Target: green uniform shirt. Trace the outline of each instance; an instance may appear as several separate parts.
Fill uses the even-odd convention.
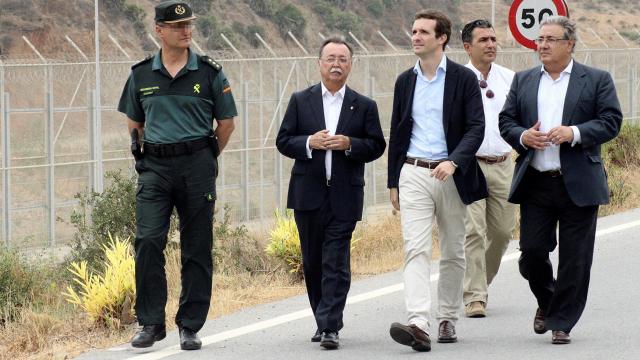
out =
[[[133,66],[131,73],[126,83],[117,109],[134,121],[144,123],[144,142],[158,144],[177,143],[199,139],[210,135],[212,131],[213,119],[221,120],[237,116],[237,111],[229,83],[219,65],[206,56],[200,56],[190,50],[186,66],[173,79],[161,62],[161,52]]]

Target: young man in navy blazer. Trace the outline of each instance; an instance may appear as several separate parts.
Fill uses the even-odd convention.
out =
[[[439,11],[426,10],[416,14],[412,29],[412,46],[418,58],[415,66],[399,75],[395,85],[390,134],[388,169],[388,186],[393,207],[401,212],[402,229],[405,245],[404,287],[408,324],[392,323],[389,334],[398,343],[412,347],[415,351],[431,351],[430,318],[431,299],[430,290],[431,230],[433,219],[437,219],[441,251],[436,319],[438,323],[438,342],[447,343],[457,342],[455,326],[462,303],[465,266],[464,246],[466,205],[487,196],[486,183],[475,156],[484,136],[484,115],[480,89],[476,75],[469,69],[446,58],[444,50],[451,36],[451,21]]]
[[[352,63],[352,49],[344,39],[332,37],[325,40],[320,50],[318,63],[322,82],[292,95],[276,140],[277,148],[283,155],[295,159],[290,178],[287,207],[293,209],[300,237],[305,281],[311,307],[318,327],[311,340],[326,348],[334,349],[339,347],[338,331],[343,327],[343,313],[350,284],[350,241],[357,222],[362,218],[364,191],[364,164],[380,157],[384,152],[386,145],[379,120],[376,102],[345,86]]]

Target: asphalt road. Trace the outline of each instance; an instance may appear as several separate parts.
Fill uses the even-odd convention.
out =
[[[345,327],[340,333],[340,349],[332,351],[323,349],[309,340],[316,328],[305,295],[254,307],[208,322],[200,333],[204,345],[202,350],[186,352],[179,349],[177,332],[173,331],[163,340],[147,350],[134,349],[125,344],[107,350],[84,353],[79,359],[125,359],[146,360],[169,359],[224,359],[239,360],[260,359],[296,360],[331,359],[407,359],[411,357],[426,357],[433,359],[566,359],[640,359],[640,306],[635,300],[640,298],[640,261],[635,258],[640,252],[640,209],[599,219],[590,290],[587,306],[579,323],[572,331],[572,343],[568,345],[552,345],[550,332],[539,336],[532,331],[532,321],[536,306],[526,283],[520,276],[517,269],[517,243],[513,242],[504,258],[501,269],[490,289],[487,318],[478,319],[461,318],[456,327],[459,341],[453,344],[440,344],[433,342],[431,353],[417,353],[407,347],[395,343],[389,336],[389,326],[393,321],[405,322],[401,271],[394,272],[353,282],[345,314]],[[436,291],[437,264],[433,264],[432,293]]]

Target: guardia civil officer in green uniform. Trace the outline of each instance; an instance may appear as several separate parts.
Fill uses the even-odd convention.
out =
[[[162,43],[162,48],[157,54],[133,66],[120,100],[118,110],[127,115],[129,132],[132,136],[132,151],[136,159],[136,169],[139,175],[136,199],[136,215],[137,227],[135,243],[136,277],[137,294],[135,308],[138,321],[142,328],[132,339],[132,347],[148,347],[165,337],[165,308],[167,297],[164,254],[171,212],[175,206],[179,217],[182,275],[182,288],[179,307],[175,321],[179,328],[181,349],[194,351],[202,346],[196,334],[204,324],[209,309],[212,285],[213,208],[216,197],[215,181],[218,170],[217,156],[227,143],[234,128],[233,119],[237,114],[230,86],[219,64],[208,57],[196,54],[189,49],[195,17],[189,4],[179,1],[164,1],[155,8],[155,30]],[[213,130],[213,119],[218,123]]]

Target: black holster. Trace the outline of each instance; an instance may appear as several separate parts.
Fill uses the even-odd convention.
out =
[[[211,147],[215,158],[216,158],[220,155],[220,151],[217,137],[214,132],[208,137],[209,144]]]
[[[130,134],[131,138],[131,152],[137,162],[139,160],[142,158],[142,150],[138,137],[138,131],[137,129],[133,129]]]

